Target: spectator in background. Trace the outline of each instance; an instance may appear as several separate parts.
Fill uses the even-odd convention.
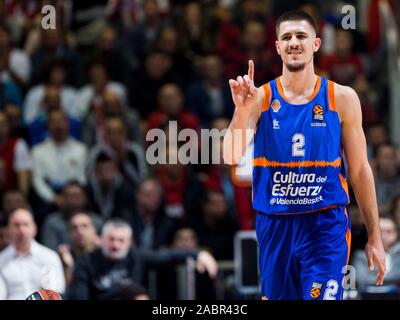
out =
[[[28,202],[25,195],[19,190],[15,189],[7,189],[2,195],[1,203],[2,209],[0,215],[0,219],[5,219],[3,220],[7,221],[10,214],[16,210],[21,208],[25,209],[30,210]]]
[[[196,232],[198,236],[200,246],[208,249],[217,260],[229,260],[233,259],[233,242],[234,236],[238,228],[235,222],[229,216],[227,203],[223,192],[216,190],[209,190],[203,195],[202,204],[202,215],[195,224],[191,226]]]
[[[211,151],[219,156],[219,164],[210,165],[207,169],[205,176],[202,180],[205,189],[221,190],[224,194],[228,208],[229,215],[232,220],[237,222],[241,230],[249,230],[254,229],[254,213],[251,202],[251,191],[248,184],[235,181],[236,177],[232,174],[235,169],[224,163],[222,155],[223,149],[223,141],[221,140],[219,144],[212,144]],[[229,120],[225,118],[219,118],[212,122],[212,128],[216,129],[220,132],[229,126]]]
[[[72,276],[75,263],[74,264],[75,259],[83,255],[94,251],[99,245],[100,240],[97,233],[95,224],[93,220],[93,215],[77,211],[69,217],[68,226],[68,243],[60,244],[57,249],[63,264],[67,287],[69,287],[72,281]]]
[[[155,249],[167,246],[171,243],[173,234],[176,228],[177,222],[167,216],[166,216],[164,204],[162,203],[163,197],[163,191],[159,181],[154,178],[147,178],[140,183],[136,192],[136,206],[135,213],[133,216],[133,227],[136,245],[141,248],[150,249]]]
[[[2,112],[0,112],[0,159],[4,162],[5,168],[5,188],[9,189],[13,189],[17,188],[27,195],[30,188],[30,173],[32,166],[30,152],[28,146],[24,140],[20,138],[14,138],[10,136],[10,130],[6,115]]]
[[[162,85],[171,82],[179,82],[180,78],[179,75],[175,74],[172,69],[172,60],[169,55],[158,50],[152,49],[145,58],[144,65],[139,70],[132,75],[129,92],[130,94],[129,99],[131,104],[139,113],[143,119],[147,119],[151,112],[155,111],[157,104],[157,95],[153,93],[159,92]],[[146,87],[146,91],[142,89]]]
[[[183,227],[193,222],[199,211],[200,196],[204,190],[200,182],[190,166],[184,165],[178,161],[178,149],[171,145],[166,151],[161,150],[160,152],[162,153],[166,152],[166,163],[160,163],[156,165],[156,173],[165,193],[165,209],[167,216],[178,221]]]
[[[387,270],[386,270],[384,287],[379,292],[398,292],[397,286],[400,284],[400,242],[398,242],[398,231],[394,222],[391,218],[383,217],[380,220],[380,227],[382,235],[382,240],[386,255],[386,260]],[[355,254],[353,264],[357,273],[357,289],[361,292],[375,292],[370,287],[375,287],[376,279],[376,273],[368,270],[368,263],[363,250],[358,250]]]
[[[0,77],[0,111],[6,111],[7,107],[10,108],[11,106],[17,108],[20,114],[20,110],[22,103],[22,93],[18,86],[12,81],[10,80],[2,80]]]
[[[65,40],[65,35],[62,26],[58,25],[55,29],[41,30],[40,34],[41,36],[41,41],[40,45],[32,54],[31,58],[32,64],[31,85],[36,85],[45,81],[44,77],[47,73],[45,71],[54,60],[63,60],[65,63],[67,72],[65,82],[67,84],[76,87],[81,85],[82,79],[81,63],[78,52],[71,48],[69,46]]]
[[[175,266],[166,266],[159,270],[158,269],[157,278],[157,299],[161,300],[182,299],[178,294],[178,274]],[[172,249],[189,250],[199,250],[199,246],[197,236],[194,230],[190,228],[180,228],[175,232],[171,246]],[[195,275],[195,294],[196,300],[216,300],[216,292],[214,284],[211,277],[209,275],[196,272]]]
[[[270,2],[255,0],[245,0],[240,3],[239,11],[234,12],[234,16],[228,21],[222,20],[218,30],[218,36],[217,49],[225,65],[224,75],[228,79],[248,68],[243,62],[251,59],[255,60],[260,74],[256,74],[255,83],[264,83],[267,79],[271,79],[278,75],[281,71],[277,66],[279,65],[275,51],[275,27],[274,20],[270,13]]]
[[[161,87],[158,93],[158,98],[159,108],[148,116],[148,129],[159,128],[168,125],[169,121],[177,121],[179,129],[191,128],[189,129],[199,130],[200,124],[199,120],[193,113],[189,112],[184,109],[185,103],[184,96],[180,87],[176,84],[172,83],[168,83]]]
[[[390,205],[395,196],[400,193],[400,181],[398,157],[396,148],[390,144],[381,144],[377,149],[376,153],[375,178],[376,189],[378,205],[380,208],[381,212],[386,214],[390,208]]]
[[[142,2],[143,10],[142,20],[135,23],[130,26],[127,31],[127,41],[131,55],[134,59],[133,63],[136,67],[140,67],[138,64],[145,59],[147,53],[154,42],[162,27],[164,23],[161,14],[160,9],[158,5],[157,0],[146,0]]]
[[[28,85],[31,69],[31,64],[29,59],[27,55],[22,51],[18,49],[12,47],[10,36],[10,30],[4,25],[0,25],[0,76],[1,82],[6,81],[13,81],[21,87],[19,88],[24,88]]]
[[[65,281],[61,261],[57,254],[53,251],[41,245],[34,240],[36,233],[36,226],[32,214],[28,211],[24,209],[18,209],[9,216],[8,226],[11,244],[0,253],[0,275],[0,300],[24,300],[33,292],[42,289],[49,289],[63,294],[65,287]]]
[[[21,138],[28,142],[29,140],[29,134],[27,129],[22,119],[22,113],[21,106],[13,103],[6,103],[4,108],[3,111],[7,118],[8,123],[10,132],[10,136],[14,138]]]
[[[69,244],[68,223],[72,215],[73,215],[77,212],[81,212],[85,210],[87,206],[87,197],[86,192],[82,186],[76,181],[71,181],[64,186],[60,194],[60,205],[59,210],[48,215],[43,224],[41,231],[41,243],[53,250],[57,250],[58,246],[62,244]],[[103,222],[99,214],[90,212],[92,213],[88,213],[97,229],[99,231]]]
[[[42,109],[35,120],[28,124],[29,135],[30,137],[30,142],[32,146],[37,144],[45,140],[48,136],[48,129],[47,125],[49,112],[55,110],[60,110],[62,111],[66,108],[62,108],[61,103],[60,90],[56,87],[52,86],[48,86],[45,90],[42,103]],[[77,140],[80,140],[81,130],[81,125],[80,121],[76,118],[72,116],[67,113],[68,121],[69,132],[70,136]]]
[[[206,14],[201,3],[194,1],[190,1],[185,4],[181,13],[178,17],[179,31],[179,39],[183,46],[185,52],[185,56],[196,64],[200,57],[206,53],[211,52],[214,48],[215,39],[213,39],[213,33],[211,29],[211,19]]]
[[[131,70],[131,67],[125,50],[117,44],[118,35],[115,29],[109,25],[105,25],[102,29],[98,38],[96,48],[92,51],[93,53],[91,56],[90,61],[97,61],[101,62],[109,73],[109,76],[112,81],[116,81],[123,84],[127,84],[129,75]]]
[[[123,176],[134,186],[136,186],[140,180],[147,175],[147,166],[144,154],[145,154],[142,146],[137,143],[128,140],[128,131],[126,125],[121,117],[110,117],[105,120],[105,144],[98,144],[94,147],[90,151],[87,169],[88,176],[90,176],[93,170],[93,165],[99,153],[104,152],[113,158]]]
[[[109,156],[106,153],[102,152],[96,156],[94,164],[94,170],[88,178],[88,189],[89,201],[94,211],[99,213],[102,219],[106,220],[112,217],[117,217],[126,219],[128,221],[132,221],[132,216],[134,212],[134,207],[135,201],[134,196],[135,190],[133,186],[122,176],[114,159]]]
[[[351,258],[357,250],[364,250],[366,243],[367,245],[368,237],[367,231],[358,205],[353,204],[348,208],[348,212],[351,218]]]
[[[7,247],[10,243],[9,235],[8,230],[7,223],[5,219],[0,218],[0,252]]]
[[[32,152],[33,166],[33,187],[40,200],[47,204],[60,204],[61,198],[57,193],[68,181],[75,180],[79,181],[83,185],[86,183],[84,167],[86,160],[86,146],[70,137],[68,133],[69,132],[67,116],[60,110],[52,110],[48,115],[48,119],[49,137],[43,142],[34,147]]]
[[[194,80],[195,76],[194,67],[193,62],[187,58],[179,40],[179,35],[178,31],[173,25],[167,25],[163,26],[155,41],[154,45],[156,49],[170,56],[172,60],[172,64],[171,68],[174,73],[179,74],[182,80],[182,87]]]
[[[215,276],[217,271],[217,266],[214,260],[210,254],[204,251],[190,250],[166,250],[159,252],[149,250],[145,251],[138,249],[132,248],[132,230],[128,224],[122,220],[111,220],[104,225],[101,236],[101,247],[89,254],[81,257],[77,260],[72,282],[67,296],[71,299],[78,299],[82,300],[90,299],[103,300],[118,299],[128,284],[143,285],[145,274],[149,267],[153,266],[160,267],[168,263],[184,262],[187,257],[191,256],[197,259],[197,266],[199,270],[208,272],[211,276]]]
[[[76,90],[72,87],[66,84],[67,63],[62,60],[54,60],[49,64],[48,68],[44,70],[45,78],[43,82],[31,88],[27,94],[24,103],[24,120],[26,125],[29,125],[35,121],[41,120],[45,121],[47,112],[55,105],[62,108],[67,115],[71,117],[77,117],[77,112],[74,107],[74,103],[77,95]],[[53,97],[50,101],[48,95],[56,91],[58,92],[57,102]]]
[[[225,70],[224,74],[226,78],[232,78],[234,74],[243,73],[242,71],[246,69],[246,64],[243,62],[253,59],[257,64],[259,73],[255,74],[255,83],[264,83],[268,79],[275,78],[279,73],[276,61],[276,54],[267,48],[265,41],[265,35],[266,31],[264,26],[262,23],[255,21],[248,21],[244,26],[240,38],[240,42],[237,47],[231,46],[228,52],[219,52],[224,60]]]
[[[84,120],[90,111],[98,112],[102,106],[104,94],[107,90],[111,90],[117,94],[122,105],[126,106],[127,102],[125,86],[121,83],[109,79],[108,71],[103,63],[98,61],[95,61],[90,64],[88,69],[89,75],[89,83],[82,87],[78,92],[74,108],[77,112],[78,119]]]
[[[356,92],[360,100],[362,115],[362,122],[364,128],[368,127],[373,124],[377,123],[380,119],[379,115],[376,110],[372,102],[371,95],[371,88],[369,83],[364,75],[360,75],[354,81],[351,86]]]
[[[353,37],[349,30],[339,29],[336,29],[335,42],[335,53],[322,56],[319,61],[319,68],[321,72],[328,76],[330,80],[334,81],[342,85],[350,86],[356,79],[364,73],[364,69],[360,55],[353,52]]]
[[[203,127],[208,128],[213,120],[218,117],[225,117],[230,118],[234,109],[232,102],[230,90],[228,83],[222,76],[223,70],[223,66],[220,56],[213,54],[208,54],[203,57],[201,61],[200,68],[202,75],[201,81],[195,83],[188,88],[186,100],[188,101],[189,108],[200,120]]]
[[[107,89],[104,94],[102,105],[101,107],[95,110],[90,110],[83,125],[82,138],[83,142],[89,147],[93,147],[96,143],[105,144],[105,122],[107,118],[119,117],[124,119],[128,132],[128,139],[138,144],[143,145],[144,140],[140,125],[140,120],[139,116],[135,110],[129,109],[123,105],[117,93],[110,89]]]
[[[392,202],[390,209],[390,215],[394,221],[399,232],[400,232],[400,194],[399,194],[395,196]]]
[[[389,135],[389,131],[386,125],[385,126],[382,122],[379,122],[372,124],[367,128],[366,132],[366,136],[368,152],[368,157],[370,162],[375,158],[377,149],[381,144],[386,144],[390,142]]]

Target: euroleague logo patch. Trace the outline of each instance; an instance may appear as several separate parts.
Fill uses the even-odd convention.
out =
[[[312,287],[310,291],[310,296],[314,299],[318,298],[321,294],[322,283],[321,285],[321,283],[313,282]]]
[[[273,112],[278,112],[281,107],[280,101],[276,99],[274,100],[273,100],[271,104],[271,109],[272,107]]]
[[[315,105],[313,108],[313,119],[316,120],[323,121],[324,119],[324,110],[322,106],[320,105]]]

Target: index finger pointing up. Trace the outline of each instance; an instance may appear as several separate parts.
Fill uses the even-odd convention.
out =
[[[254,64],[253,60],[249,60],[248,65],[249,65],[248,70],[248,75],[251,81],[255,80],[254,79]]]

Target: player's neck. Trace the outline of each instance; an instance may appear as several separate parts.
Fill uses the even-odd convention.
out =
[[[302,95],[306,92],[314,89],[317,80],[317,76],[314,70],[313,64],[310,64],[304,68],[304,70],[297,72],[290,72],[284,65],[281,79],[281,83],[283,87],[284,91],[289,90],[292,94],[297,95]]]

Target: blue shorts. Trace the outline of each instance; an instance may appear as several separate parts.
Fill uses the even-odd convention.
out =
[[[349,256],[351,236],[350,227],[350,220],[345,207],[338,207],[317,212],[292,215],[269,215],[258,213],[256,220],[256,230],[259,248],[259,266],[261,278],[262,299],[279,300],[342,300],[343,290],[342,282],[344,277],[343,268],[347,265]]]

